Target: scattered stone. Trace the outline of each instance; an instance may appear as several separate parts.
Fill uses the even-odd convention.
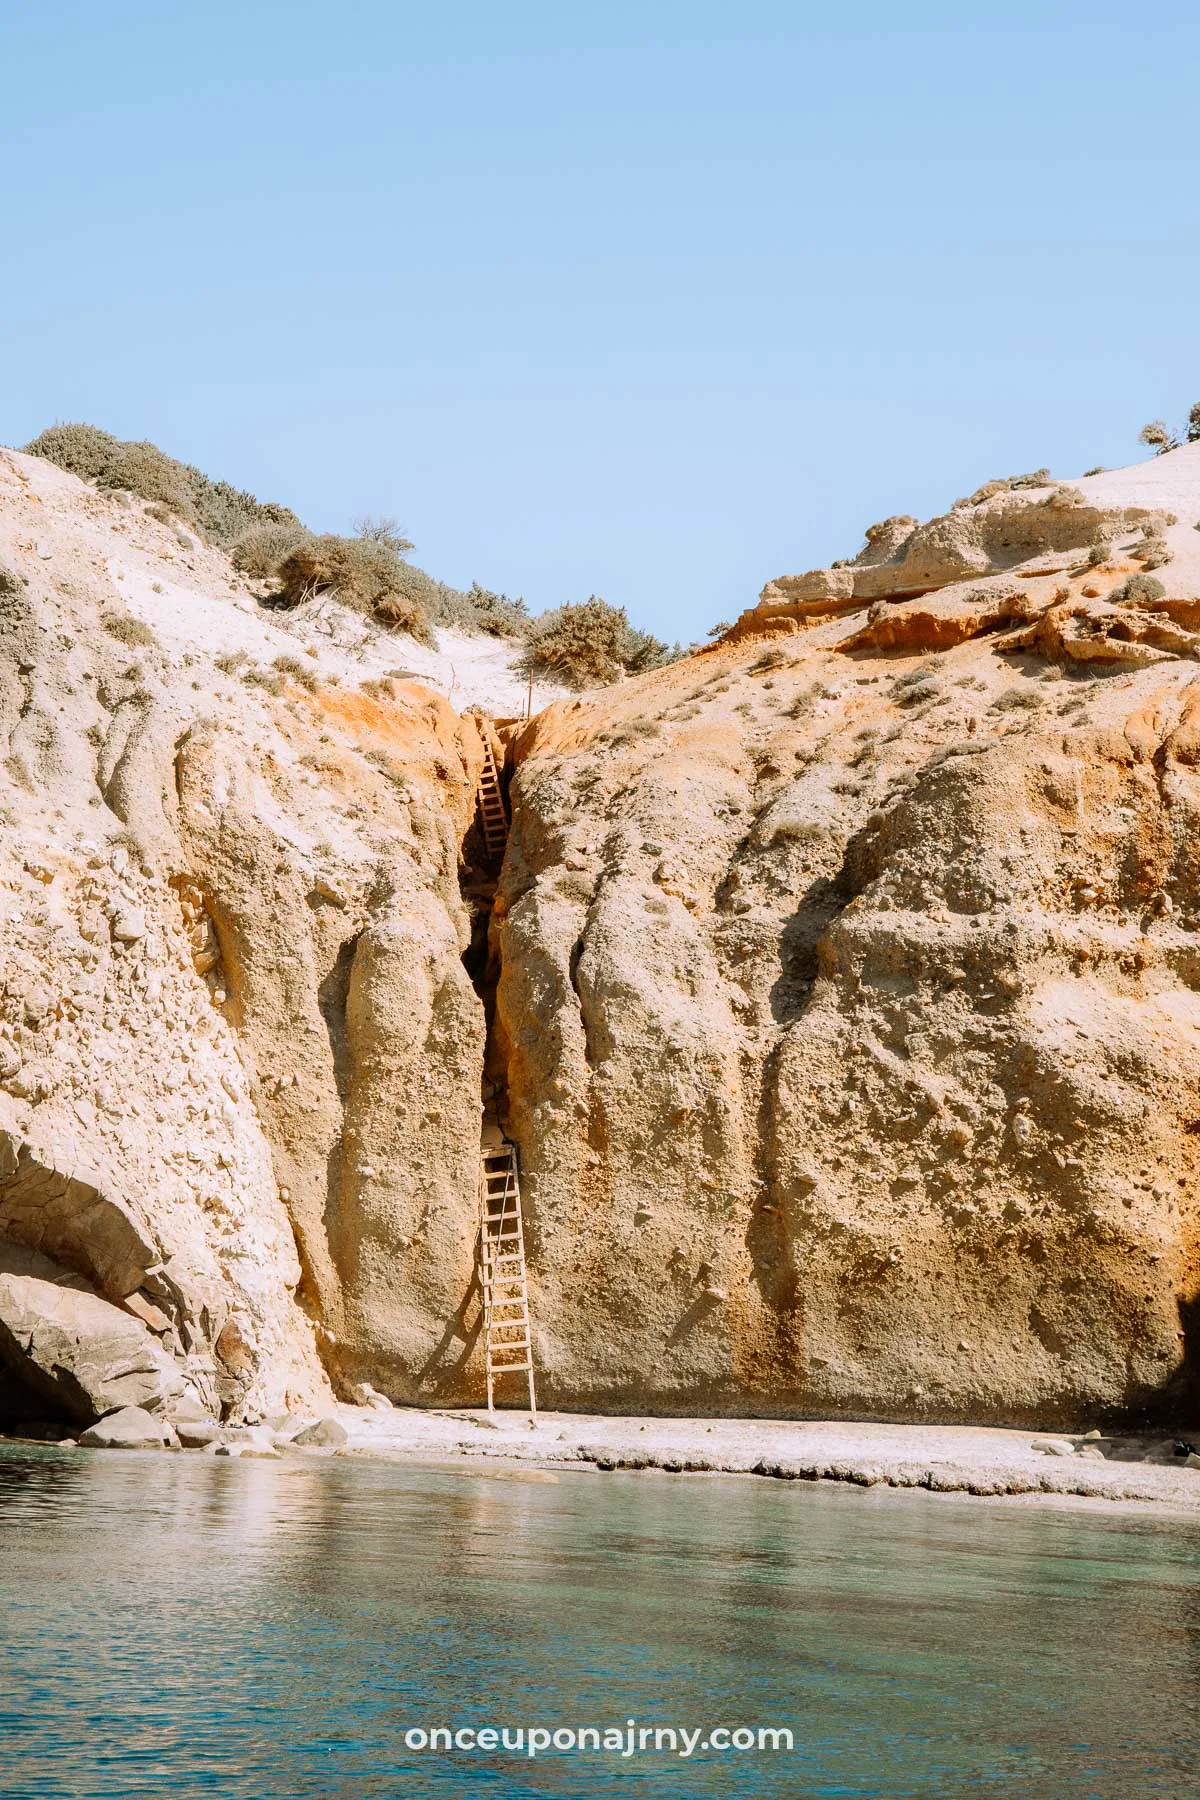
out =
[[[202,1449],[211,1444],[215,1444],[221,1440],[222,1427],[215,1420],[186,1420],[177,1422],[174,1427],[182,1447],[186,1449]]]
[[[118,910],[113,917],[111,927],[113,938],[119,942],[128,943],[139,942],[146,934],[146,919],[143,910],[133,907],[126,907]]]
[[[180,1441],[172,1427],[162,1417],[155,1417],[140,1406],[129,1406],[109,1414],[81,1433],[78,1442],[81,1447],[105,1449],[177,1449]]]
[[[349,1435],[345,1427],[334,1417],[328,1416],[303,1429],[292,1438],[291,1442],[300,1447],[317,1447],[338,1448],[344,1446],[348,1441]]]
[[[1035,1443],[1031,1448],[1044,1454],[1058,1457],[1071,1456],[1075,1455],[1075,1445],[1068,1440],[1056,1440],[1052,1439]]]

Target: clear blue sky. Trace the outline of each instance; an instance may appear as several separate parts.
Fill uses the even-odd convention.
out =
[[[986,477],[1048,463],[1062,476],[1135,459],[1140,424],[1200,400],[1200,134],[1196,101],[1200,24],[1194,4],[842,4],[668,3],[407,5],[388,0],[10,3],[2,8],[5,274],[0,284],[0,439],[20,443],[53,419],[85,419],[162,446],[336,531],[365,509],[397,514],[417,543],[416,560],[444,579],[522,592],[536,609],[599,592],[666,637],[689,639],[751,602],[764,579],[857,551],[865,524],[890,512],[932,513]]]

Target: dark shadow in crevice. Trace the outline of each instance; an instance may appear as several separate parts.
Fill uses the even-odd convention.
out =
[[[334,964],[318,987],[318,1005],[325,1024],[332,1056],[335,1082],[341,1104],[345,1105],[349,1087],[349,1056],[346,1019],[349,989],[353,964],[361,934],[357,934],[341,944]]]

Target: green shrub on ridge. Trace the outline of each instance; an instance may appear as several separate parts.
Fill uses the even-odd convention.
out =
[[[47,429],[25,446],[26,453],[42,457],[103,489],[128,491],[155,505],[164,506],[200,531],[212,543],[226,549],[255,525],[287,525],[303,530],[295,514],[279,504],[261,502],[253,495],[222,481],[214,481],[201,471],[170,456],[151,443],[143,441],[125,442],[87,423],[59,423]]]
[[[681,652],[630,625],[625,610],[592,595],[586,603],[566,605],[546,612],[530,622],[524,650],[517,666],[523,672],[578,689],[611,684],[625,674],[640,673],[674,660]]]

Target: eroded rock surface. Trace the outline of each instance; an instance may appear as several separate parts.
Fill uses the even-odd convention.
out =
[[[518,741],[514,831],[493,929],[501,962],[496,1063],[525,1172],[544,1386],[565,1401],[877,1416],[1046,1420],[1182,1405],[1198,1282],[1196,1168],[1200,1126],[1200,792],[1195,775],[1200,693],[1190,634],[1170,618],[1103,599],[1139,565],[1116,544],[1104,572],[1087,562],[884,605],[814,623],[748,614],[723,646],[590,704],[552,707]],[[1200,513],[1200,464],[1191,458],[1192,504],[1172,529],[1180,554],[1160,571],[1174,615],[1188,615],[1200,590],[1193,528]]]
[[[381,674],[374,640],[356,680],[346,621],[329,607],[301,623],[262,610],[220,556],[193,544],[182,557],[171,527],[34,459],[3,452],[0,466],[0,1234],[75,1271],[171,1357],[205,1409],[232,1419],[329,1400],[329,1382],[374,1377],[399,1399],[436,1385],[451,1323],[471,1284],[484,1019],[462,959],[472,928],[458,882],[460,844],[470,826],[482,743],[476,723],[398,671]]]
[[[0,459],[0,1223],[9,1281],[50,1280],[41,1322],[92,1298],[187,1383],[181,1421],[327,1413],[330,1397],[479,1398],[473,1275],[482,1097],[520,1147],[541,1398],[579,1407],[1059,1423],[1185,1409],[1199,1282],[1195,1180],[1200,1137],[1200,534],[1200,457],[1190,450],[1060,489],[992,492],[931,523],[885,520],[854,565],[775,585],[717,646],[618,688],[549,707],[514,738],[513,828],[498,886],[471,825],[486,725],[374,658],[356,672],[336,619],[265,614],[214,551],[180,548],[170,528],[27,457]]]
[[[44,1401],[47,1413],[87,1424],[120,1407],[134,1407],[160,1412],[185,1385],[174,1363],[140,1321],[88,1291],[27,1275],[0,1274],[0,1358],[10,1374]]]

